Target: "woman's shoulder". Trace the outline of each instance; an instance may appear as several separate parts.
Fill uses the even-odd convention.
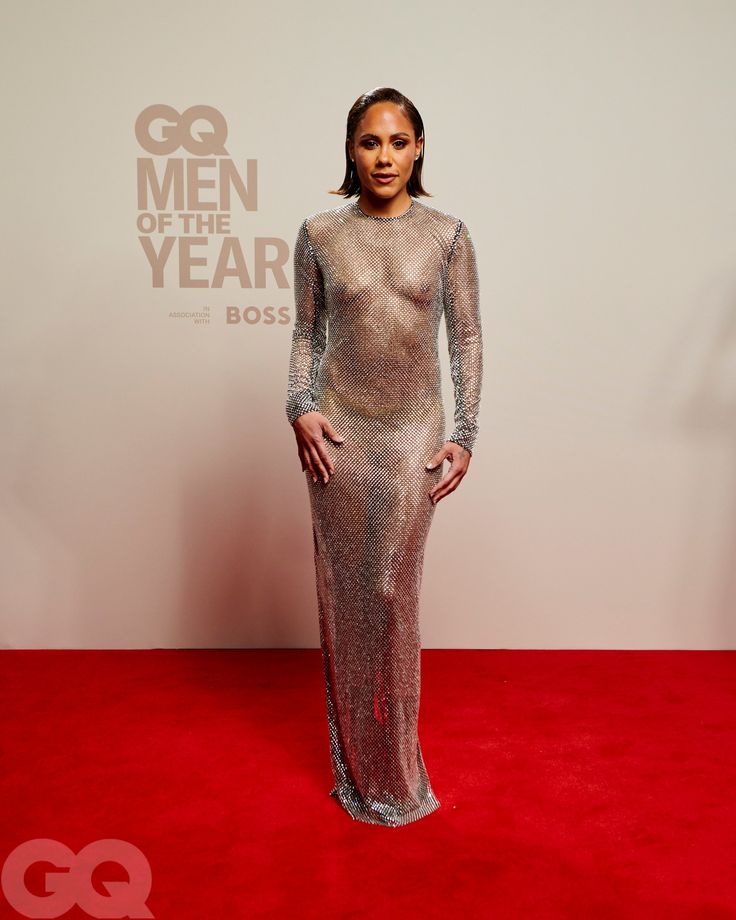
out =
[[[454,234],[458,232],[465,224],[464,220],[454,213],[443,210],[421,202],[422,212],[439,227]]]
[[[351,201],[340,205],[329,208],[319,210],[308,213],[302,220],[300,225],[300,229],[310,233],[318,231],[322,228],[333,225],[337,222],[342,221],[351,209]]]
[[[459,240],[471,240],[471,235],[465,220],[453,212],[446,211],[432,206],[422,204],[422,213],[428,223],[432,226],[433,234],[439,241],[446,258],[449,260],[456,249]]]

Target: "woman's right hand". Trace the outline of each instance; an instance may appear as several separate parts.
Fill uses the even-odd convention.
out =
[[[334,466],[325,448],[324,434],[337,443],[342,443],[344,439],[333,427],[329,420],[321,413],[317,411],[311,411],[297,417],[292,425],[297,441],[298,451],[303,471],[308,470],[316,483],[318,475],[327,483],[330,475],[334,474]]]

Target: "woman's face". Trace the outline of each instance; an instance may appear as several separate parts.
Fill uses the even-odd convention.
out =
[[[400,107],[389,101],[372,104],[366,111],[359,122],[353,138],[349,144],[349,154],[355,163],[362,191],[386,200],[403,191],[411,175],[415,160],[421,152],[423,140],[416,141],[412,124]],[[380,181],[379,174],[393,177],[385,182]]]

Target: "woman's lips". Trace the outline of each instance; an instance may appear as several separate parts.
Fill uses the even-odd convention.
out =
[[[374,179],[381,184],[388,184],[397,177],[393,175],[385,177],[378,175],[374,175]]]

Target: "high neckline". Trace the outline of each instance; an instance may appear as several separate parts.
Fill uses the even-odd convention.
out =
[[[355,200],[354,204],[357,211],[362,215],[368,218],[379,221],[395,221],[405,217],[405,216],[413,211],[415,207],[415,199],[411,197],[411,202],[409,206],[405,211],[398,215],[390,216],[383,216],[370,214],[366,212],[361,208],[357,199]]]

